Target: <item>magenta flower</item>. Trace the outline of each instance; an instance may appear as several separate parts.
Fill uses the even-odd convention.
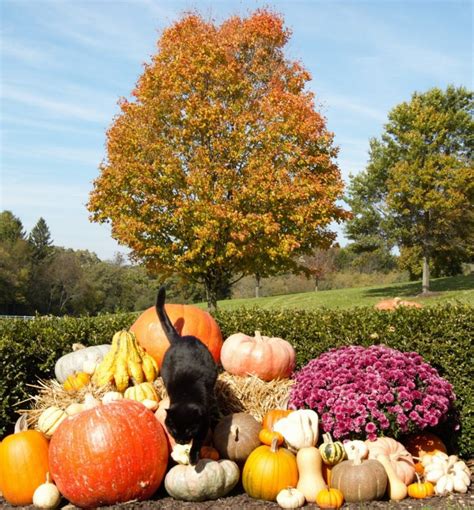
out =
[[[396,437],[403,433],[418,431],[435,426],[446,418],[455,398],[451,384],[440,376],[435,369],[425,362],[419,354],[412,352],[405,353],[380,345],[370,347],[352,346],[329,350],[310,362],[294,375],[295,383],[290,392],[290,407],[294,409],[311,408],[317,411],[321,418],[321,427],[338,439],[343,439],[356,437],[374,438],[382,433]]]

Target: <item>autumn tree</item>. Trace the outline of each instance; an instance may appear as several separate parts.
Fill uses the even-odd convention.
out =
[[[218,25],[195,14],[187,15],[162,32],[157,51],[139,79],[131,100],[121,100],[121,112],[114,120],[107,134],[107,156],[100,168],[88,205],[92,220],[111,223],[113,237],[131,248],[133,256],[163,274],[179,274],[188,280],[205,284],[209,308],[215,308],[217,289],[243,275],[259,273],[262,277],[283,269],[296,269],[295,255],[310,252],[321,243],[328,244],[334,237],[328,226],[332,220],[340,221],[346,213],[334,203],[341,193],[342,187],[332,135],[326,128],[325,119],[316,111],[313,94],[305,88],[311,76],[299,62],[288,60],[283,52],[291,34],[278,14],[260,9],[246,18],[232,17]]]
[[[397,245],[402,255],[401,260],[410,260],[412,264],[414,254],[419,254],[423,277],[422,290],[426,293],[429,289],[429,272],[430,262],[459,265],[459,260],[468,260],[472,255],[474,228],[474,181],[473,177],[474,123],[472,116],[474,104],[474,94],[462,87],[450,86],[444,91],[436,87],[424,93],[414,93],[410,101],[401,103],[391,111],[380,140],[372,140],[369,164],[365,171],[353,178],[349,186],[347,200],[355,216],[348,222],[346,234],[362,248],[390,250],[392,246]]]

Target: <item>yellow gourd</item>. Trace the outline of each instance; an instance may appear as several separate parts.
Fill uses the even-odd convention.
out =
[[[388,494],[390,499],[396,501],[402,500],[407,497],[408,489],[406,485],[397,475],[395,471],[390,462],[389,458],[385,455],[378,455],[376,460],[380,462],[383,466],[387,475],[388,481]]]
[[[322,459],[318,448],[311,446],[309,447],[304,447],[298,450],[296,459],[299,475],[298,483],[296,488],[303,493],[307,502],[314,503],[319,492],[327,487],[322,475]]]

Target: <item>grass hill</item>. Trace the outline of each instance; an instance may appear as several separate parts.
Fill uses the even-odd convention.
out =
[[[235,299],[219,301],[218,308],[226,310],[242,307],[282,308],[314,309],[319,307],[334,308],[348,308],[358,306],[372,306],[380,300],[398,297],[420,303],[424,306],[430,306],[442,303],[464,303],[474,306],[474,274],[432,279],[430,283],[430,296],[421,298],[421,281],[388,285],[309,292],[248,299]],[[206,307],[203,303],[197,306]]]

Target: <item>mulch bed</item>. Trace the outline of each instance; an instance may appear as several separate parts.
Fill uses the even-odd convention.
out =
[[[138,509],[142,510],[161,509],[169,510],[190,509],[205,510],[209,509],[230,510],[242,510],[251,509],[274,510],[280,509],[279,505],[273,502],[252,499],[243,492],[241,488],[237,488],[226,497],[217,500],[201,502],[201,503],[177,501],[166,495],[164,489],[160,489],[153,499],[140,502],[132,502],[111,506],[101,507],[101,509],[127,510]],[[380,501],[374,501],[366,503],[345,503],[341,508],[345,510],[377,509],[381,510],[436,509],[441,510],[474,509],[474,492],[472,484],[466,494],[457,493],[447,497],[441,497],[435,496],[428,499],[419,500],[408,498],[400,502]],[[65,510],[73,510],[78,508],[64,501],[59,507]],[[0,498],[0,509],[14,509],[20,507],[13,507]],[[319,508],[316,504],[307,504],[302,508],[310,510],[315,510]],[[33,505],[22,508],[37,510]]]

